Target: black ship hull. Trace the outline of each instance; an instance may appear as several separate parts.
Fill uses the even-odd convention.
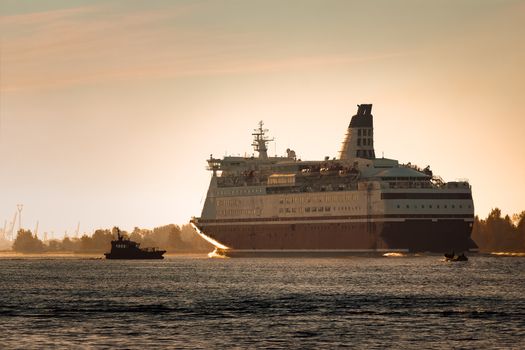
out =
[[[105,255],[106,259],[128,259],[126,260],[135,259],[164,259],[163,255],[166,251],[156,251],[152,252],[131,252],[107,253],[103,254]]]
[[[302,220],[295,223],[263,223],[221,222],[217,220],[208,220],[196,224],[202,233],[228,248],[232,252],[286,253],[292,255],[298,253],[328,253],[339,254],[346,253],[399,251],[414,252],[430,252],[441,253],[449,251],[462,251],[475,250],[477,247],[470,237],[472,226],[471,219],[459,218],[451,219],[401,219],[389,221],[333,222],[322,222],[318,221],[309,223]]]

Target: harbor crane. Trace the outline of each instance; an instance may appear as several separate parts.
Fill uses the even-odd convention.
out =
[[[13,219],[10,223],[10,227],[9,229],[6,233],[6,239],[10,240],[11,241],[13,240],[14,230],[15,230],[16,220],[18,213],[16,210],[15,213],[13,217]]]
[[[34,237],[37,238],[38,238],[38,230],[39,226],[39,222],[37,219],[36,225],[34,231]]]
[[[22,228],[21,223],[22,223],[21,220],[21,213],[23,208],[23,204],[17,204],[18,217],[19,223],[19,230],[18,228],[19,232]]]
[[[75,230],[74,238],[78,238],[78,236],[80,228],[80,220],[77,225],[76,232]]]

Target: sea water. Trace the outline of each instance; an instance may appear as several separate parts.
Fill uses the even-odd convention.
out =
[[[442,349],[447,348],[525,348],[525,257],[507,257],[473,254],[468,262],[445,262],[441,256],[434,255],[385,257],[379,255],[338,258],[263,258],[211,259],[205,256],[170,257],[160,261],[121,261],[86,258],[0,258],[0,348],[203,348],[404,348]]]

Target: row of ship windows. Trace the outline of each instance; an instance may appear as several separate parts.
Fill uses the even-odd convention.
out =
[[[291,204],[316,203],[346,202],[358,200],[358,194],[347,194],[338,196],[332,195],[308,196],[291,196],[283,197],[279,199],[279,204]],[[242,200],[238,199],[218,199],[217,202],[217,206],[219,207],[228,206],[226,207],[238,206],[243,205]]]
[[[371,146],[372,144],[372,139],[364,139],[358,138],[357,141],[357,146],[368,146],[366,145]]]
[[[279,208],[279,214],[300,213],[330,212],[332,211],[358,211],[362,208],[358,206],[344,206],[338,207],[322,206],[317,207],[305,207]],[[248,215],[256,215],[256,209],[228,209],[226,210],[218,210],[217,213],[223,216]],[[427,208],[432,209],[434,205],[430,204],[431,205],[411,205],[413,206],[408,205],[404,206],[408,209],[411,208],[415,209],[419,208],[423,209]],[[446,204],[444,205],[436,205],[437,210],[441,208],[448,209],[448,205]],[[453,204],[449,206],[454,210],[457,206]],[[396,208],[400,209],[402,207],[399,203]],[[464,205],[458,205],[458,208],[462,209]],[[473,207],[469,204],[467,207],[470,209]]]
[[[238,199],[228,199],[226,200],[217,200],[217,205],[218,207],[227,206],[231,207],[232,206],[238,206],[242,204],[242,201]]]
[[[341,195],[337,196],[333,195],[329,195],[297,197],[296,196],[288,197],[284,197],[279,199],[279,204],[296,204],[316,202],[320,203],[339,202],[343,202],[354,201],[358,199],[358,194],[346,194],[345,196]]]
[[[423,204],[418,206],[419,205],[410,205],[408,204],[403,207],[406,207],[407,209],[412,208],[419,208],[424,209],[426,208],[433,209],[433,205],[432,204],[426,205]],[[449,207],[447,206],[449,205],[445,204],[443,205],[442,206],[445,210],[446,209]],[[456,206],[455,204],[451,204],[451,208],[455,210]],[[439,204],[435,206],[435,208],[440,209],[441,207]],[[402,206],[403,205],[397,204],[397,208],[400,209]],[[458,204],[458,208],[462,209],[463,207],[464,206],[460,204],[459,206]],[[473,207],[469,204],[469,205],[466,207],[470,209]]]
[[[217,213],[218,215],[223,216],[231,216],[242,215],[247,216],[245,215],[250,215],[254,216],[256,214],[256,210],[254,209],[230,209],[226,210],[218,210]]]
[[[358,136],[372,136],[372,129],[358,129]]]
[[[264,189],[262,188],[244,188],[240,189],[235,189],[221,190],[217,190],[216,194],[217,196],[228,195],[237,195],[250,194],[265,193]]]
[[[282,214],[295,213],[311,213],[320,212],[343,211],[358,211],[362,208],[358,206],[351,207],[349,206],[336,207],[324,206],[317,207],[295,207],[279,208],[279,213]],[[257,214],[255,209],[227,209],[225,210],[218,210],[217,214],[222,216],[253,215]]]
[[[291,213],[300,213],[307,212],[305,213],[318,212],[322,212],[341,211],[357,211],[361,209],[362,208],[357,206],[353,207],[347,207],[349,206],[341,207],[319,206],[321,207],[307,207],[303,208],[301,207],[297,208],[291,207],[293,208],[279,208],[279,212],[280,214]]]

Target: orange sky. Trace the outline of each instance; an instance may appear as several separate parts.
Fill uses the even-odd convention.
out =
[[[264,1],[50,1],[24,2],[3,0],[0,6],[0,160],[0,226],[11,219],[17,203],[24,203],[23,225],[31,229],[39,219],[41,232],[71,233],[81,221],[81,231],[118,225],[125,229],[187,222],[192,215],[199,216],[210,174],[204,169],[210,153],[215,155],[251,153],[251,131],[262,118],[277,141],[270,153],[292,147],[303,160],[337,155],[348,121],[359,103],[374,103],[376,154],[431,168],[445,179],[468,178],[472,184],[477,215],[485,216],[493,206],[511,214],[525,209],[525,154],[525,108],[522,103],[525,93],[525,2],[521,1]]]

